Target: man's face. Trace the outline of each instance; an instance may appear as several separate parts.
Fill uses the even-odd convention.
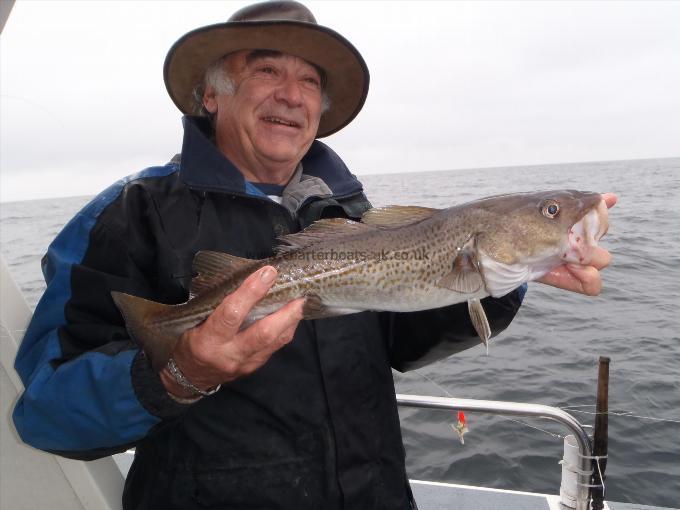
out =
[[[208,110],[216,114],[215,119],[217,144],[234,163],[246,172],[255,165],[281,167],[290,164],[293,169],[309,148],[317,133],[322,107],[321,79],[316,68],[298,57],[273,52],[248,50],[238,52],[227,57],[225,64],[235,86],[233,95],[219,93],[209,86],[203,100]]]

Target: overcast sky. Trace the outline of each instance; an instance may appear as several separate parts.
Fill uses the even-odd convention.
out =
[[[371,71],[371,87],[366,105],[355,122],[326,140],[357,174],[680,156],[680,2],[386,2],[309,2],[318,21],[342,33],[361,51]],[[162,63],[172,42],[191,29],[226,20],[232,12],[249,2],[116,1],[17,1],[0,40],[0,201],[96,193],[120,177],[166,161],[179,151],[182,137],[180,115],[166,93],[162,78]]]

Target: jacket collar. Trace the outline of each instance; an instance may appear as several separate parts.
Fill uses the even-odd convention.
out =
[[[203,191],[211,191],[253,195],[257,195],[234,164],[219,151],[211,139],[211,127],[207,118],[194,116],[183,117],[184,135],[180,165],[180,178],[191,188]],[[307,153],[302,159],[303,175],[322,179],[334,197],[346,196],[362,191],[362,185],[350,171],[337,154],[325,144],[315,140]]]

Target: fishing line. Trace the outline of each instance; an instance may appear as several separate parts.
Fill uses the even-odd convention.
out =
[[[598,484],[586,484],[578,483],[579,486],[590,488],[601,488],[603,497],[604,498],[606,493],[606,489],[603,472],[601,466],[601,461],[609,459],[607,455],[602,456],[588,455],[582,455],[580,452],[576,454],[581,458],[584,459],[594,460],[598,470],[600,483]],[[564,460],[559,463],[564,464],[571,470],[580,474],[593,475],[593,470],[583,471],[567,463]]]
[[[61,128],[66,129],[66,126],[62,120],[63,119],[54,112],[41,104],[37,102],[25,97],[5,94],[0,94],[0,97],[7,99],[19,100],[40,110],[43,112],[48,114],[55,122],[59,124]]]
[[[511,418],[499,415],[498,418],[505,420],[514,422],[525,426],[542,432],[556,438],[563,439],[566,437],[556,433],[552,432],[530,424],[514,418]],[[431,378],[425,374],[420,372],[417,369],[412,371],[416,373],[427,380],[444,393],[451,398],[456,398],[445,388]]]
[[[4,337],[19,338],[23,338],[27,330],[25,329],[10,329],[8,328],[4,325],[0,325],[0,327],[2,331],[0,334]]]
[[[601,467],[600,462],[601,458],[605,458],[606,460],[606,456],[602,457],[596,458],[596,465],[598,470],[600,483],[601,483],[602,494],[602,498],[604,499],[606,495],[606,488],[604,478]]]
[[[519,420],[502,416],[499,417],[502,419],[508,420],[525,426],[545,433],[555,438],[561,439],[565,439],[565,436],[546,430]]]
[[[635,414],[631,411],[624,410],[616,411],[609,411],[605,413],[599,413],[592,411],[588,411],[577,409],[586,407],[595,408],[596,404],[583,404],[579,405],[571,405],[558,408],[563,410],[578,413],[591,415],[604,414],[615,416],[643,419],[658,422],[676,423],[680,425],[680,419],[670,418],[660,418]],[[456,398],[445,388],[425,374],[417,370],[412,371],[416,373],[428,381],[451,398]],[[542,429],[512,418],[502,417],[507,420],[516,422],[538,430]],[[545,431],[543,431],[555,437],[564,437]],[[592,426],[582,424],[583,427],[592,428]]]
[[[658,422],[679,423],[680,425],[680,419],[666,418],[660,418],[635,414],[631,411],[624,410],[616,411],[609,411],[605,413],[600,413],[575,409],[577,407],[597,407],[594,405],[580,405],[576,406],[566,406],[559,409],[576,413],[595,415],[608,415],[650,420]]]
[[[633,414],[631,411],[610,411],[606,413],[600,413],[578,409],[576,408],[596,407],[596,404],[583,404],[581,405],[576,405],[560,407],[560,409],[571,412],[591,415],[604,414],[631,418],[644,419],[659,422],[680,423],[680,420],[674,419],[658,418]],[[525,426],[544,433],[555,438],[564,439],[565,436],[558,433],[552,432],[517,419],[503,416],[499,416],[499,418]],[[417,374],[429,382],[441,391],[451,398],[457,398],[444,387],[427,375],[417,370],[412,370]],[[581,424],[583,428],[592,429],[592,425]],[[598,470],[599,468],[599,460],[598,462]]]

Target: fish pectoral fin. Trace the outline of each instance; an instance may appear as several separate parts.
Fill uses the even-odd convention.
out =
[[[473,294],[480,290],[484,284],[481,276],[477,271],[461,270],[455,270],[455,269],[444,275],[437,283],[437,286],[445,288],[463,294]]]
[[[488,356],[489,347],[488,342],[491,336],[491,329],[485,312],[483,306],[478,298],[474,298],[467,301],[470,318],[475,330],[486,348]]]
[[[436,284],[437,286],[449,289],[462,294],[473,294],[481,290],[485,283],[480,271],[476,255],[474,236],[471,236],[465,244],[461,247],[452,263],[451,271],[445,274]]]
[[[260,261],[238,257],[227,253],[208,251],[200,251],[195,256],[193,262],[192,269],[194,273],[198,273],[198,275],[192,279],[190,289],[190,299],[225,282],[235,279],[235,274],[246,272],[258,265]]]
[[[182,331],[171,327],[164,327],[161,321],[153,321],[158,315],[178,306],[176,305],[168,305],[148,300],[120,292],[112,291],[111,295],[116,305],[122,314],[128,333],[143,349],[153,368],[158,372],[163,369],[171,355]]]
[[[392,206],[382,207],[369,209],[361,218],[361,223],[380,227],[398,227],[418,222],[430,217],[440,209],[417,206],[396,206]]]

